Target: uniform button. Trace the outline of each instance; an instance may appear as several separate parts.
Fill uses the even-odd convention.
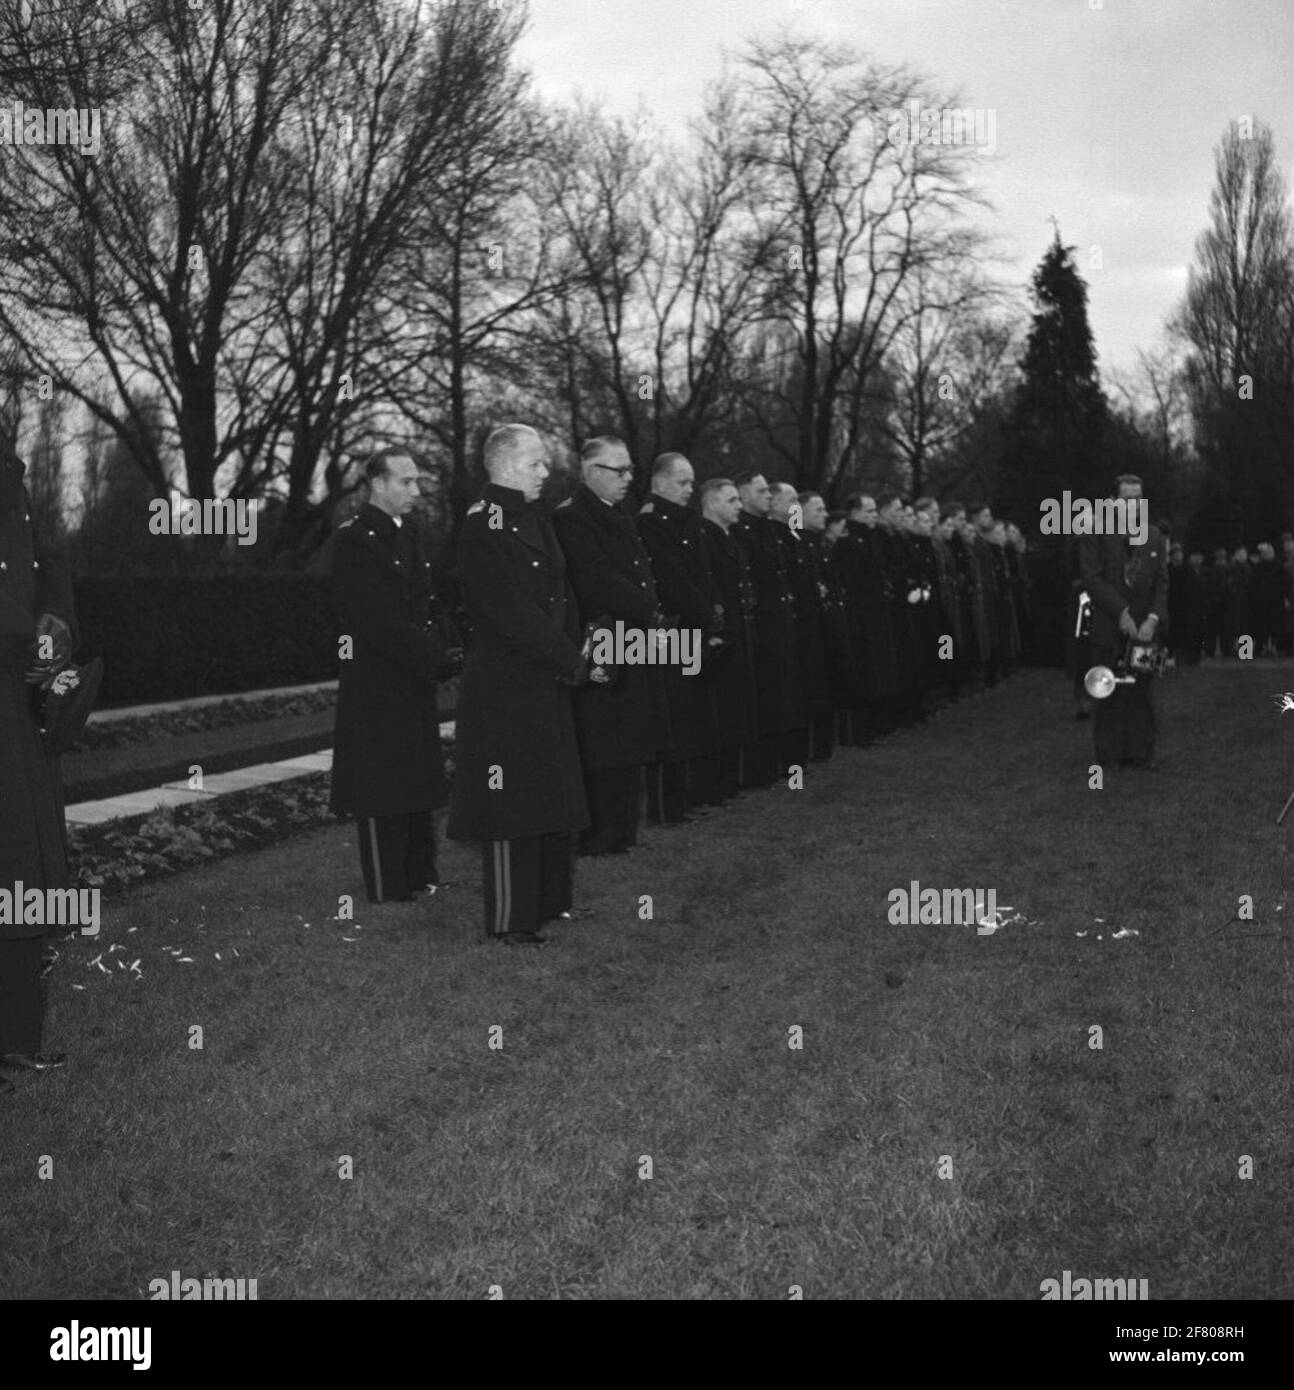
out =
[[[7,562],[0,560],[0,571],[4,571],[7,570]]]
[[[532,561],[532,566],[538,567],[537,566],[539,565],[539,561],[537,559]]]

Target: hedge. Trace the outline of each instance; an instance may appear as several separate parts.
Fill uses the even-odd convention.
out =
[[[278,687],[337,677],[337,626],[326,585],[318,579],[294,573],[250,574],[207,577],[166,575],[149,578],[81,578],[73,584],[82,640],[78,661],[102,655],[106,667],[99,705],[156,701]]]
[[[74,586],[83,643],[78,659],[105,658],[105,676],[99,702],[101,706],[275,688],[337,677],[337,627],[326,584],[315,577],[282,572],[214,576],[159,576],[152,578],[82,578]],[[1062,664],[1068,575],[1060,558],[1031,556],[1033,659],[1043,664]]]

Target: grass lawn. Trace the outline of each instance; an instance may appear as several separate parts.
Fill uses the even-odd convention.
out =
[[[1294,684],[1294,665],[1189,672],[1161,688],[1163,772],[1110,774],[1105,790],[1089,790],[1090,726],[1074,724],[1065,680],[1036,670],[871,749],[841,751],[800,790],[760,792],[690,828],[647,832],[648,852],[579,865],[579,896],[599,920],[555,929],[547,951],[509,951],[482,941],[476,851],[450,848],[442,869],[457,884],[427,907],[366,906],[351,831],[328,828],[105,901],[103,934],[62,947],[46,1044],[72,1053],[70,1066],[0,1102],[0,1296],[137,1297],[168,1274],[257,1278],[259,1298],[482,1297],[496,1284],[507,1298],[788,1298],[922,1298],[1037,1299],[1044,1278],[1146,1278],[1151,1298],[1291,1296],[1294,1215],[1289,870],[1294,818],[1273,822],[1294,780],[1287,725],[1270,697]],[[924,886],[993,888],[1017,920],[983,937],[973,927],[889,924],[887,894],[915,879]],[[339,894],[355,894],[357,922],[337,920]],[[1236,921],[1240,894],[1253,895],[1253,919]]]

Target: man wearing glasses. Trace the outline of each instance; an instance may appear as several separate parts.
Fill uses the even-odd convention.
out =
[[[575,494],[555,510],[554,525],[565,554],[582,624],[614,629],[617,622],[649,634],[661,628],[663,622],[649,559],[632,520],[622,505],[629,491],[633,470],[627,447],[617,437],[605,436],[588,440],[581,454],[581,483]],[[587,686],[576,692],[575,708],[591,823],[581,838],[580,851],[587,855],[627,853],[636,846],[644,768],[672,745],[662,668],[652,665],[624,666],[613,683]]]

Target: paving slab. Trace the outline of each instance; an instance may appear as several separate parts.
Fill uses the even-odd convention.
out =
[[[336,689],[338,683],[336,679],[293,686],[195,697],[174,701],[131,705],[122,708],[92,711],[88,722],[92,724],[106,724],[125,719],[210,706],[240,700],[254,700],[267,697],[290,696],[321,690]]]
[[[79,803],[66,808],[66,819],[73,824],[99,824],[113,820],[148,814],[157,809],[203,802],[211,799],[207,793],[192,791],[185,786],[182,790],[174,787],[161,787],[98,801]]]

